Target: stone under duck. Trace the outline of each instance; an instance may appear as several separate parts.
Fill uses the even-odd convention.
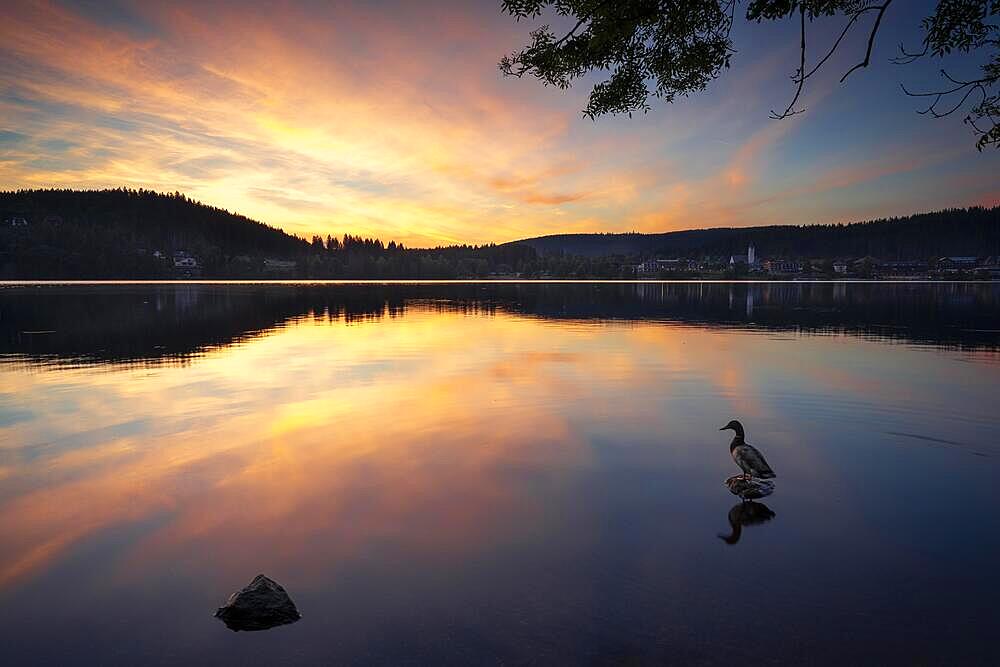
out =
[[[743,500],[754,500],[763,498],[770,495],[774,492],[774,482],[769,480],[748,479],[743,474],[729,477],[725,482],[725,484],[733,495],[737,496]]]
[[[764,479],[776,478],[776,474],[769,465],[760,451],[745,441],[745,432],[741,422],[733,420],[719,430],[733,430],[735,434],[730,446],[730,451],[734,460],[743,472],[744,477],[748,480],[755,478]]]

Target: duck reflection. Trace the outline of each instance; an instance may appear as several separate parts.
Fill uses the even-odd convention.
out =
[[[720,539],[731,545],[737,544],[741,539],[743,526],[757,525],[768,522],[774,518],[775,514],[769,507],[762,503],[753,501],[742,501],[731,508],[728,513],[728,519],[731,529],[730,535],[719,534]]]

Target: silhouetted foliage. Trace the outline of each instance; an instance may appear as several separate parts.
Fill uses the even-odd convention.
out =
[[[941,0],[935,13],[923,21],[926,34],[922,51],[911,53],[901,47],[902,55],[895,61],[904,64],[928,55],[941,58],[955,51],[966,53],[983,50],[988,52],[988,61],[981,66],[982,77],[967,79],[956,78],[941,69],[941,76],[947,81],[944,89],[927,92],[910,92],[903,88],[908,95],[932,99],[930,106],[919,112],[938,118],[950,115],[963,108],[970,99],[976,101],[965,118],[965,123],[969,125],[979,137],[977,144],[978,150],[991,145],[1000,149],[1000,94],[992,90],[1000,79],[1000,26],[993,17],[1000,15],[1000,0]]]
[[[546,84],[564,88],[593,71],[610,73],[593,87],[584,114],[592,119],[604,114],[648,111],[650,94],[669,102],[703,89],[729,67],[735,50],[731,35],[738,3],[734,0],[688,0],[684,2],[663,2],[659,0],[502,0],[502,10],[519,20],[539,17],[548,9],[569,20],[570,29],[557,33],[546,24],[530,32],[530,43],[523,49],[503,57],[498,65],[505,76],[533,75]],[[925,33],[922,51],[909,52],[901,45],[897,63],[906,64],[928,55],[940,59],[952,52],[986,52],[981,78],[961,80],[942,72],[948,83],[944,90],[906,94],[931,97],[934,103],[922,113],[945,117],[975,100],[966,119],[979,136],[977,147],[1000,146],[998,95],[992,91],[1000,76],[999,28],[993,18],[1000,14],[1000,0],[939,0],[934,12],[922,22]],[[889,0],[749,0],[744,16],[748,22],[794,19],[799,27],[799,56],[793,80],[794,94],[784,111],[770,113],[777,120],[803,111],[796,106],[807,80],[822,68],[852,30],[867,23],[866,50],[841,78],[841,83],[854,71],[868,67],[880,26],[891,7],[896,12],[906,5]],[[807,59],[807,25],[821,17],[842,17],[844,24],[838,38],[811,60]]]

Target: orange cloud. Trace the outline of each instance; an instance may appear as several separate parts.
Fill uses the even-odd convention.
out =
[[[101,7],[75,10],[51,1],[11,0],[0,25],[1,129],[17,138],[1,145],[0,182],[4,187],[110,187],[128,185],[175,191],[305,234],[350,232],[396,238],[410,245],[499,241],[568,230],[619,231],[802,220],[803,209],[816,221],[830,214],[829,204],[809,204],[803,189],[791,191],[797,202],[777,199],[798,177],[783,164],[811,115],[774,123],[746,110],[788,92],[779,51],[736,64],[732,76],[713,86],[704,102],[686,101],[639,119],[588,121],[579,117],[587,87],[560,91],[498,77],[496,58],[524,39],[524,30],[492,7],[404,3],[308,6],[177,2],[142,3],[123,16]],[[822,82],[809,88],[807,106],[814,110],[839,87]],[[844,165],[844,187],[863,187],[865,173]]]

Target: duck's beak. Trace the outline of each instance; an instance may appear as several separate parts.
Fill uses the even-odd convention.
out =
[[[730,427],[727,426],[724,426],[719,429],[720,431],[725,430],[726,430]]]

